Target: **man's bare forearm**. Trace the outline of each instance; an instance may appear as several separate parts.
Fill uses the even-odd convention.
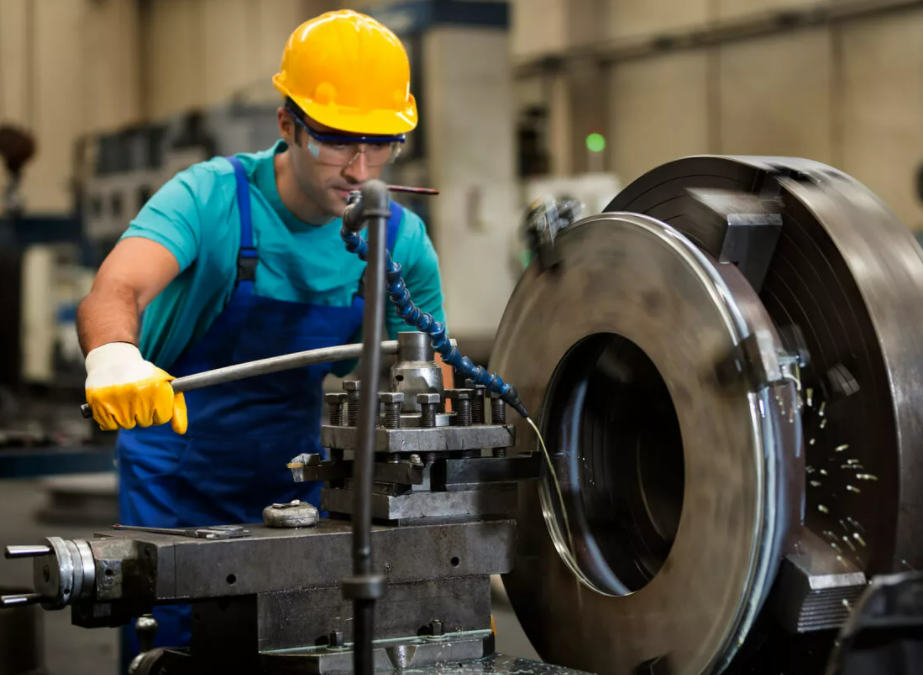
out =
[[[79,305],[77,316],[77,325],[80,344],[85,355],[101,345],[113,342],[127,342],[137,345],[138,341],[139,306],[136,292],[129,287],[108,285],[103,287],[95,287],[91,292]]]

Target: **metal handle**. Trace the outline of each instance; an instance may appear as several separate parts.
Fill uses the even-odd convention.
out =
[[[175,379],[171,383],[174,391],[178,393],[276,372],[322,363],[345,361],[357,359],[362,355],[363,344],[351,344],[298,352],[224,367]],[[380,342],[382,355],[394,355],[398,353],[398,340]],[[93,416],[91,407],[84,403],[81,407],[82,416],[88,419]]]
[[[252,377],[322,363],[357,359],[361,356],[362,344],[353,344],[310,350],[233,365],[175,379],[171,382],[174,392],[178,393]],[[398,349],[398,341],[385,341],[381,343],[382,354],[391,355],[396,354]],[[84,403],[81,407],[82,416],[89,419],[93,416],[91,407]]]
[[[5,557],[9,559],[35,557],[51,554],[52,552],[51,547],[44,545],[13,545],[5,547]]]
[[[45,598],[37,593],[28,593],[30,594],[10,595],[0,596],[0,608],[11,608],[41,603],[40,602]]]

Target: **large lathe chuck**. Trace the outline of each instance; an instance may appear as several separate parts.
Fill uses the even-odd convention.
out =
[[[854,599],[875,574],[923,568],[923,258],[911,234],[873,194],[845,174],[815,162],[783,158],[692,157],[661,166],[629,185],[602,214],[577,222],[554,239],[554,265],[543,269],[538,260],[525,272],[504,314],[490,366],[518,386],[525,403],[539,418],[559,480],[561,496],[550,479],[520,492],[520,544],[513,572],[504,578],[510,598],[535,648],[550,662],[600,673],[658,672],[685,675],[714,672],[819,672]],[[519,452],[533,452],[536,440],[523,425],[518,431]]]

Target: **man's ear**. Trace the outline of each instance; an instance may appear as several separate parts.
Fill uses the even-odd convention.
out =
[[[279,133],[280,137],[290,146],[293,145],[295,138],[295,124],[290,115],[283,106],[277,109],[277,118]]]

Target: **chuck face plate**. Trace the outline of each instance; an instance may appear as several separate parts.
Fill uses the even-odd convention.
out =
[[[797,590],[819,576],[860,587],[871,575],[923,566],[923,437],[923,255],[910,233],[876,197],[849,176],[813,161],[782,158],[694,157],[660,166],[631,184],[600,214],[575,223],[554,240],[556,266],[545,270],[535,261],[521,278],[501,322],[490,367],[515,383],[543,432],[557,479],[520,487],[519,548],[513,570],[503,581],[529,639],[547,661],[600,673],[662,672],[693,675],[727,670],[753,672],[754,652],[771,650],[793,634],[823,661],[833,638],[804,632],[841,625],[853,595]],[[538,451],[534,433],[518,420],[518,452]],[[805,560],[824,563],[812,571]]]

